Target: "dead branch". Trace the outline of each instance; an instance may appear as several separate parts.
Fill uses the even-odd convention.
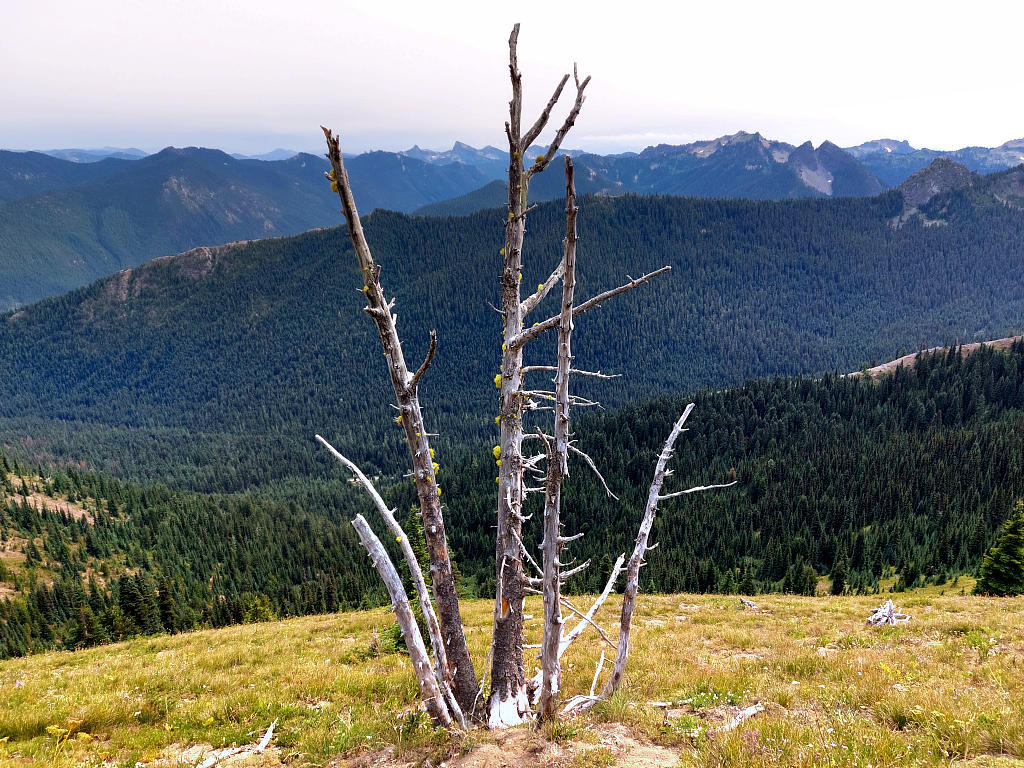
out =
[[[426,357],[411,379],[409,386],[414,392],[417,388],[420,380],[430,365],[435,355],[437,346],[437,340],[436,331],[430,330],[430,339],[428,351]]]
[[[737,484],[738,480],[735,480],[728,483],[722,484],[715,484],[703,486],[697,486],[684,490],[667,494],[661,495],[658,498],[659,501],[699,492],[716,489],[727,488]]]
[[[530,147],[545,127],[549,119],[551,111],[558,101],[565,86],[568,81],[569,75],[565,74],[557,86],[552,96],[532,127],[528,131],[521,141],[522,150],[524,151]]]
[[[581,84],[574,64],[574,77],[577,93],[574,104],[562,125],[556,133],[545,154],[538,156],[529,170],[525,174],[527,182],[534,175],[543,171],[555,156],[569,130],[573,127],[585,101],[584,92],[591,78],[587,76]],[[523,153],[528,148],[529,144],[522,147]]]
[[[561,604],[577,615],[586,623],[593,627],[608,645],[617,651],[619,647],[611,640],[603,629],[592,619],[571,604],[564,596],[561,600]]]
[[[591,562],[589,559],[580,565],[568,570],[562,571],[560,578],[561,582],[564,583],[573,576],[583,571],[590,566]],[[560,537],[560,540],[564,542],[566,537]],[[570,538],[576,538],[574,537],[567,537]]]
[[[574,446],[570,444],[569,448],[574,453],[582,457],[600,481],[608,496],[615,500],[619,499],[610,489],[603,476],[597,468],[596,464],[590,456]]]
[[[575,369],[570,369],[570,373],[574,375],[604,379],[620,378],[623,374],[604,374],[599,371],[594,372]],[[537,371],[549,371],[553,372],[557,370],[555,366],[539,365],[531,365],[523,367],[522,372],[527,373]]]
[[[352,522],[362,543],[369,553],[371,561],[384,582],[392,601],[392,606],[406,644],[424,703],[435,727],[451,728],[454,723],[429,661],[420,631],[400,577],[379,539],[373,532],[363,516],[358,514]]]
[[[398,542],[410,573],[431,642],[431,648],[435,657],[434,669],[438,684],[454,718],[462,729],[466,730],[467,724],[464,715],[451,690],[451,678],[444,640],[420,566],[407,535],[372,483],[356,465],[338,451],[320,435],[316,435],[316,439],[341,463],[348,468],[370,496],[389,530]]]
[[[278,721],[276,718],[271,724],[260,741],[256,744],[213,750],[203,761],[198,764],[196,768],[211,768],[228,759],[243,755],[260,755],[267,749],[273,737],[274,730]]]
[[[731,719],[722,725],[712,730],[717,733],[726,733],[734,729],[750,718],[765,710],[765,706],[759,702],[741,710]]]
[[[671,270],[671,266],[664,266],[618,287],[604,292],[576,306],[573,311],[573,317],[584,313],[613,297],[642,285],[655,277]],[[509,348],[520,348],[528,342],[543,333],[553,329],[559,325],[559,316],[554,316],[523,330],[510,340],[505,341]]]
[[[521,306],[521,313],[523,318],[538,305],[543,300],[562,277],[564,273],[564,261],[560,260],[559,264],[553,272],[542,284],[538,286],[538,290],[522,301]]]

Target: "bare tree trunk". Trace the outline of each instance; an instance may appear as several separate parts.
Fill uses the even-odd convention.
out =
[[[638,533],[634,550],[626,568],[626,583],[623,600],[617,656],[612,673],[603,691],[603,696],[609,697],[618,689],[623,678],[628,657],[632,616],[635,608],[635,601],[638,590],[638,577],[644,556],[648,550],[649,535],[655,518],[660,492],[665,479],[670,472],[667,465],[673,454],[674,444],[694,407],[694,403],[690,403],[675,424],[663,447],[657,463],[644,514]]]
[[[522,135],[522,80],[517,61],[517,43],[519,27],[516,23],[509,39],[509,69],[512,91],[506,133],[509,143],[508,209],[502,275],[503,353],[500,377],[495,379],[501,393],[499,416],[500,425],[499,454],[501,462],[498,479],[496,555],[496,586],[489,723],[493,728],[514,725],[529,719],[530,714],[523,655],[523,608],[527,579],[522,565],[523,481],[524,467],[522,454],[524,397],[522,392],[523,344],[516,342],[523,332],[523,318],[559,280],[561,267],[524,302],[521,297],[522,253],[526,224],[529,179],[547,167],[582,108],[584,90],[590,78],[576,83],[577,97],[573,107],[548,149],[528,170],[524,170],[524,155],[546,125],[568,79],[568,74],[562,79],[541,115],[526,133]]]
[[[567,460],[570,432],[570,404],[569,379],[572,362],[571,341],[573,322],[577,234],[576,229],[577,210],[572,161],[567,155],[565,159],[566,187],[566,234],[564,242],[562,307],[558,338],[556,374],[554,381],[555,393],[553,445],[548,444],[547,476],[545,486],[543,557],[543,587],[544,623],[541,658],[542,678],[537,714],[540,720],[550,719],[556,714],[561,684],[560,649],[564,622],[561,610],[561,552],[565,542],[561,534],[560,514],[562,481],[568,474]]]
[[[387,587],[395,614],[403,634],[426,709],[436,727],[452,728],[452,719],[429,661],[417,623],[400,577],[379,540],[361,514],[357,515],[352,523],[378,572]]]
[[[330,176],[341,200],[351,240],[363,277],[363,291],[367,301],[366,311],[377,326],[399,410],[399,422],[404,429],[411,457],[428,552],[431,584],[448,661],[448,672],[455,697],[463,711],[470,712],[477,696],[478,686],[464,633],[455,581],[447,544],[444,522],[429,440],[418,399],[418,383],[431,363],[436,347],[436,339],[432,332],[428,356],[413,375],[406,365],[395,319],[380,283],[380,266],[375,263],[364,235],[342,157],[338,138],[324,127],[332,170]]]
[[[521,388],[522,349],[512,349],[507,342],[522,329],[520,289],[523,244],[525,233],[525,189],[519,139],[521,124],[521,76],[517,68],[516,47],[519,27],[517,23],[509,39],[510,55],[509,67],[513,93],[510,103],[510,119],[506,126],[509,141],[508,206],[502,275],[503,351],[500,378],[500,424],[496,551],[496,593],[492,647],[492,668],[489,722],[492,728],[518,724],[527,718],[529,707],[523,670],[522,631],[525,577],[520,551],[521,543],[523,486],[522,443],[523,438]]]

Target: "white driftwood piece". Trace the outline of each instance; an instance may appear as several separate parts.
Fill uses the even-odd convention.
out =
[[[394,516],[394,510],[389,509],[375,487],[356,464],[340,453],[320,435],[316,435],[316,439],[341,463],[350,471],[367,492],[391,533],[395,536],[410,572],[420,606],[428,631],[435,660],[434,667],[436,678],[453,717],[462,729],[467,729],[466,719],[452,691],[448,661],[444,642],[437,617],[417,559],[406,534]]]
[[[717,733],[724,733],[733,730],[748,719],[765,710],[764,705],[759,702],[753,705],[740,710],[734,717],[713,731]]]
[[[888,599],[883,605],[878,608],[872,609],[872,615],[867,619],[867,623],[874,626],[891,625],[895,625],[903,623],[908,623],[911,617],[900,612],[895,606],[892,600]]]
[[[352,523],[369,555],[374,566],[383,580],[391,598],[393,609],[407,647],[425,706],[435,726],[449,728],[453,725],[452,717],[429,660],[417,623],[400,577],[379,539],[373,532],[363,516],[358,514]]]
[[[263,753],[270,744],[278,720],[276,718],[271,724],[258,744],[214,750],[195,768],[212,768],[225,760],[242,755],[258,755]]]

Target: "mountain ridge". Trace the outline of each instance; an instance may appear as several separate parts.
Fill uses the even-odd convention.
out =
[[[324,189],[325,160],[303,152],[275,161],[238,159],[215,149],[169,147],[146,157],[129,160],[110,158],[79,164],[38,153],[0,152],[0,311],[59,293],[125,267],[193,247],[303,231],[337,223],[337,203]],[[612,196],[627,194],[672,194],[714,198],[777,199],[876,195],[885,186],[859,161],[833,143],[792,145],[742,131],[730,135],[684,145],[657,145],[635,153],[602,156],[575,150],[578,193]],[[490,146],[479,150],[457,141],[449,151],[433,152],[415,147],[403,153],[371,152],[346,159],[362,212],[385,208],[427,215],[461,215],[502,204],[505,163],[500,150]],[[564,187],[557,173],[541,174],[530,187],[534,202],[560,198]],[[999,151],[1024,154],[1011,140]],[[917,163],[919,155],[882,152]],[[966,161],[978,165],[979,150],[972,150]]]

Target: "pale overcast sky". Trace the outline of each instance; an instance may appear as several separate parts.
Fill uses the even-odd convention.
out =
[[[520,64],[532,113],[575,60],[593,80],[584,112],[568,145],[603,152],[634,150],[659,142],[679,143],[745,130],[796,143],[830,139],[844,146],[879,137],[909,139],[913,145],[947,149],[973,144],[990,146],[1024,136],[1021,49],[1024,2],[786,1],[519,3],[463,2],[390,2],[383,0],[0,0],[0,147],[17,149],[66,147],[200,145],[256,154],[276,147],[320,151],[320,123],[341,131],[345,151],[450,146],[454,140],[501,146],[508,94],[506,41],[513,21],[521,21]]]

